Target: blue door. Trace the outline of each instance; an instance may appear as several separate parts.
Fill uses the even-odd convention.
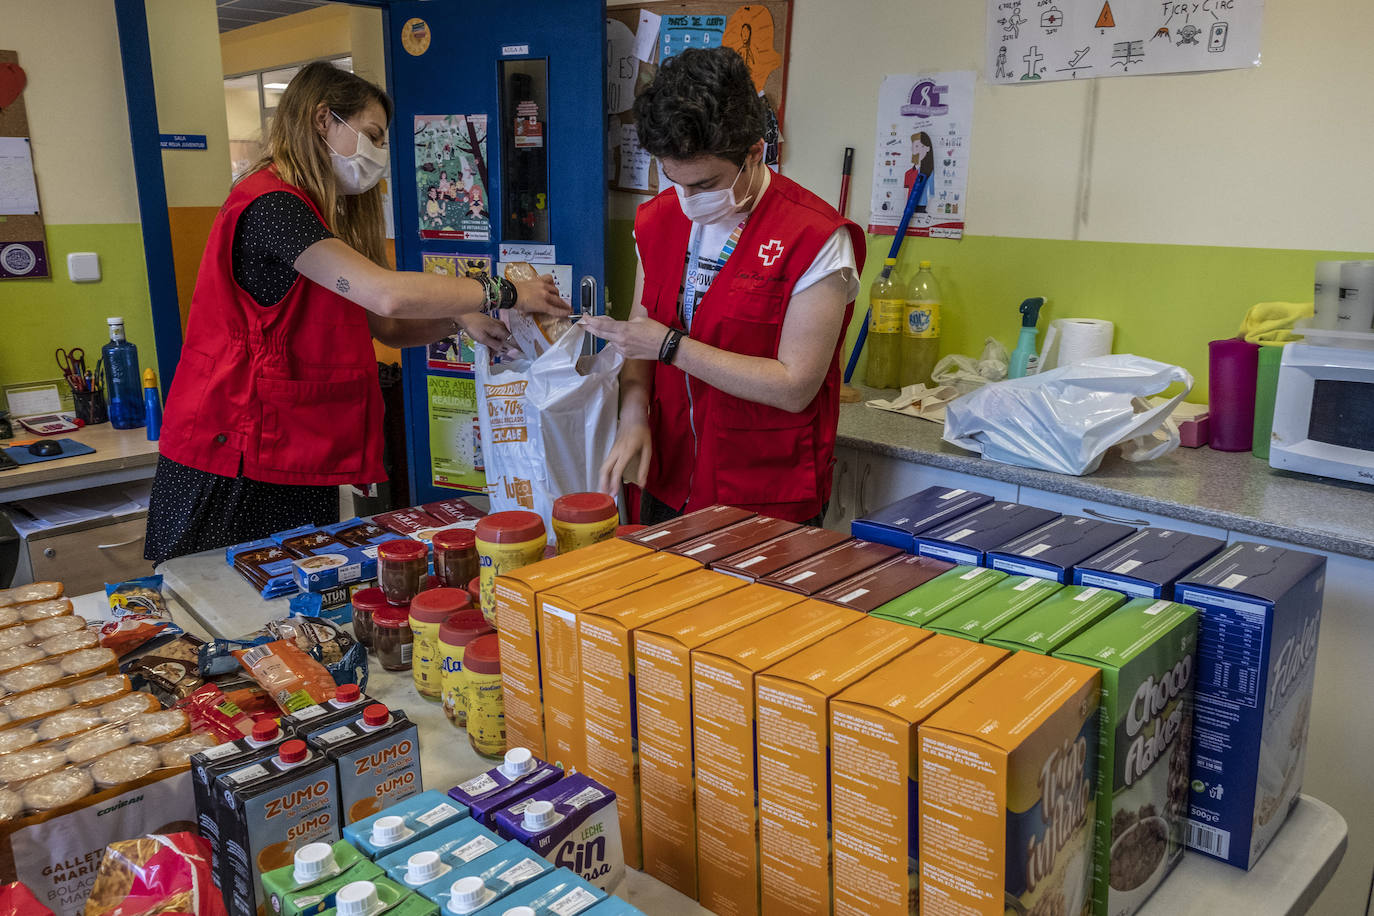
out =
[[[462,271],[476,258],[489,258],[495,271],[504,251],[508,260],[546,261],[539,270],[553,272],[577,308],[599,296],[604,283],[605,174],[604,11],[602,0],[509,0],[495,4],[397,0],[386,5],[388,82],[397,109],[392,129],[392,188],[397,267],[415,271],[427,266]],[[480,438],[475,429],[476,399],[469,353],[450,347],[406,349],[403,368],[412,504],[428,502],[481,487],[481,476],[461,473],[466,463],[480,468]]]

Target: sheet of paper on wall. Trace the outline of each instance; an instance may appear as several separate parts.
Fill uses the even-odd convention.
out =
[[[619,184],[623,187],[631,189],[645,191],[649,190],[649,174],[651,155],[640,145],[636,126],[632,124],[621,125],[621,141],[619,150],[620,162],[620,171]]]
[[[431,479],[433,486],[475,492],[483,492],[486,483],[482,453],[482,443],[477,412],[476,382],[471,378],[429,375],[427,381]]]
[[[417,115],[414,119],[414,142],[416,159],[415,182],[420,224],[419,233],[422,238],[468,241],[486,241],[490,240],[487,150],[487,115]]]
[[[990,83],[1019,83],[1258,67],[1264,0],[1212,0],[1208,2],[1139,2],[1135,0],[1055,0],[1033,3],[1029,0],[987,0],[987,76]]]
[[[697,48],[716,48],[724,45],[727,18],[723,15],[701,14],[684,14],[664,16],[660,28],[661,38],[659,52],[659,64],[686,50]]]
[[[969,70],[921,74],[888,75],[882,82],[879,93],[869,233],[896,234],[910,192],[920,176],[925,178],[907,233],[911,236],[959,239],[963,234],[967,208],[967,178],[971,144],[975,73]]]
[[[635,82],[638,71],[638,59],[636,55],[636,38],[627,25],[615,19],[607,17],[605,21],[607,49],[606,62],[606,97],[607,113],[614,115],[627,111],[633,103]]]
[[[0,215],[35,215],[39,213],[39,202],[34,174],[30,141],[23,137],[0,137]]]
[[[660,29],[661,18],[658,14],[645,10],[640,10],[639,21],[633,48],[635,57],[639,60],[652,61]]]

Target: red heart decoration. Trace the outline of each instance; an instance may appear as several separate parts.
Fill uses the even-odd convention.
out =
[[[0,63],[0,109],[7,107],[19,97],[26,85],[27,78],[23,69],[15,62]]]

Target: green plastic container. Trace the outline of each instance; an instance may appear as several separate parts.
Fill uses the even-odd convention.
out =
[[[1119,592],[1099,587],[1067,586],[1034,606],[997,630],[983,641],[988,644],[1007,649],[1031,651],[1040,654],[1050,654],[1097,623],[1126,602],[1127,596]]]
[[[988,568],[959,565],[909,592],[878,607],[870,614],[901,623],[922,627],[966,601],[996,585],[1007,577],[1006,573]]]
[[[1262,346],[1259,351],[1255,402],[1252,455],[1267,461],[1270,453],[1272,426],[1279,370],[1284,346]]]
[[[981,642],[1002,627],[1063,588],[1056,582],[1036,577],[1008,576],[997,584],[925,625],[933,631]]]

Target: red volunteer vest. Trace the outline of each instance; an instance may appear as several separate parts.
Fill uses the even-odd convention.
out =
[[[283,190],[303,199],[324,222],[316,205],[303,193],[266,168],[236,183],[214,221],[198,274],[182,353],[166,405],[159,452],[178,463],[227,477],[243,476],[266,483],[302,485],[366,484],[387,479],[382,463],[382,400],[366,310],[301,275],[281,303],[263,308],[235,283],[232,273],[232,240],[240,214],[257,196]]]
[[[655,363],[650,423],[654,451],[645,489],[666,504],[691,511],[721,502],[783,519],[804,521],[819,515],[830,494],[839,402],[841,333],[824,380],[814,400],[798,414],[728,395],[674,367]],[[843,226],[849,231],[860,271],[865,253],[863,232],[818,197],[783,176],[773,174],[770,185],[749,219],[738,244],[693,314],[692,339],[743,355],[775,359],[792,288],[836,229]],[[645,276],[642,304],[653,319],[671,327],[683,328],[678,309],[691,226],[671,189],[638,208],[635,231]],[[852,301],[845,309],[845,327],[852,313]]]

